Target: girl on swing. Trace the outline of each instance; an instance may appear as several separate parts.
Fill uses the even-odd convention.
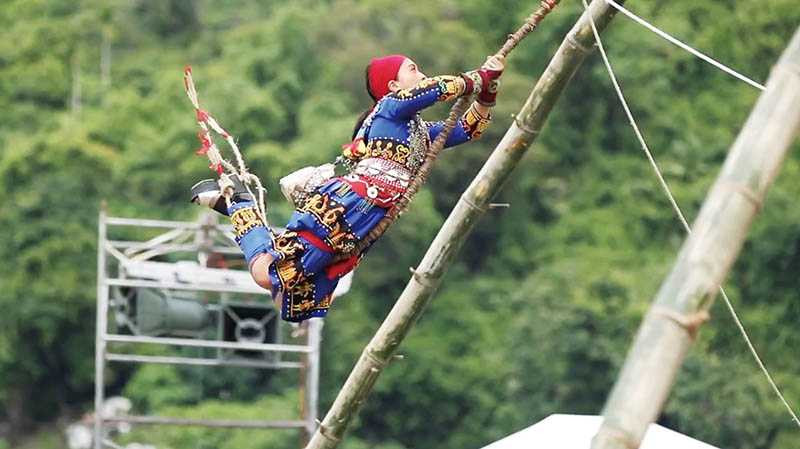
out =
[[[371,60],[366,70],[366,88],[375,104],[362,115],[355,127],[352,142],[344,146],[343,158],[350,169],[348,175],[330,178],[295,202],[296,208],[283,233],[276,235],[260,220],[254,201],[237,180],[233,178],[235,191],[227,207],[220,185],[215,180],[204,180],[192,187],[192,200],[231,217],[237,242],[243,252],[253,278],[258,285],[270,291],[283,319],[292,322],[300,322],[313,317],[325,317],[331,304],[333,292],[340,278],[355,268],[365,252],[337,261],[335,256],[352,252],[358,242],[372,230],[401,196],[423,162],[428,147],[442,129],[444,122],[425,122],[420,117],[419,112],[439,101],[447,101],[463,95],[478,93],[477,99],[461,117],[446,141],[446,148],[479,138],[491,121],[490,109],[495,103],[498,80],[504,68],[503,56],[490,56],[480,69],[454,76],[426,77],[414,61],[403,55],[391,55]]]

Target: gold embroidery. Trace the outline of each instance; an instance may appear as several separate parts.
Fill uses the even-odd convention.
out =
[[[437,84],[438,80],[442,78],[443,77],[429,77],[422,80],[413,88],[416,89],[423,89],[428,88],[436,84]]]
[[[410,153],[409,148],[404,145],[400,144],[396,147],[395,153],[392,159],[396,162],[400,163],[405,165],[407,158]]]
[[[353,246],[357,239],[355,235],[349,231],[349,226],[345,223],[344,218],[346,208],[334,200],[327,194],[314,193],[298,211],[311,214],[320,224],[326,228],[329,234],[325,238],[326,243],[336,251],[344,251]]]
[[[393,152],[392,148],[393,144],[392,142],[387,142],[385,147],[380,153],[380,157],[387,159],[391,159],[392,157]]]
[[[298,283],[293,289],[293,293],[303,296],[308,296],[313,295],[314,287],[310,282],[306,281],[307,282]]]
[[[376,139],[369,142],[368,145],[368,150],[371,157],[376,157],[393,161],[405,165],[411,152],[407,146],[401,143],[380,140]]]
[[[306,274],[302,260],[306,247],[299,238],[298,232],[287,231],[273,239],[273,249],[279,256],[270,269],[271,275],[277,278],[275,287],[282,291],[286,317],[290,322],[305,319],[316,313],[327,311],[332,303],[332,294],[328,294],[319,299],[315,299],[318,292],[316,282],[321,281],[320,276],[326,276],[325,270]],[[336,200],[336,196],[327,194],[315,193],[297,210],[312,215],[319,224],[329,229],[324,241],[336,251],[341,251],[348,245],[353,246],[358,240],[343,217],[347,209]],[[336,189],[344,192],[350,192],[350,187]]]
[[[314,307],[314,303],[313,299],[307,298],[292,304],[292,311],[301,313],[310,311]]]
[[[465,126],[465,130],[472,139],[478,139],[488,127],[491,121],[491,115],[484,116],[479,113],[473,103],[463,116],[463,122]]]
[[[413,93],[408,89],[400,89],[402,90],[398,90],[395,94],[398,98],[403,99],[407,99],[413,96]]]
[[[231,220],[234,227],[234,231],[238,239],[257,226],[264,226],[256,212],[254,207],[247,207],[235,211],[231,217]]]
[[[329,309],[332,302],[332,295],[326,295],[317,305],[312,297],[303,296],[301,297],[293,297],[291,302],[290,308],[293,315],[300,313],[305,313],[318,310],[324,310]]]
[[[464,88],[463,86],[464,82],[458,77],[446,76],[436,77],[438,79],[439,89],[441,93],[437,100],[442,101],[447,101],[460,95]]]
[[[332,294],[326,296],[321,300],[317,306],[317,309],[325,309],[329,308],[332,302]]]
[[[443,101],[448,100],[461,94],[464,89],[464,83],[460,76],[452,76],[445,75],[433,77],[425,78],[410,89],[400,89],[393,94],[398,98],[403,100],[411,98],[422,93],[426,90],[438,84],[439,89],[441,93],[437,100]]]
[[[346,209],[342,205],[337,206],[339,207],[331,208],[325,211],[321,218],[322,223],[331,229],[343,215]]]
[[[335,226],[330,229],[328,237],[325,239],[327,244],[337,251],[346,251],[357,243],[357,238],[353,233],[348,231],[338,222]]]
[[[323,213],[327,208],[328,197],[322,195],[318,193],[314,193],[299,209],[301,211],[310,213],[316,215]]]
[[[283,283],[284,289],[292,289],[303,277],[301,272],[296,265],[294,259],[289,259],[276,262],[276,271],[281,282]]]
[[[303,246],[297,239],[297,233],[288,231],[275,238],[273,245],[274,250],[283,256],[283,258],[288,258],[292,257],[302,250],[303,250]]]
[[[379,149],[382,144],[382,141],[370,141],[368,144],[368,150],[369,154],[371,157],[375,157],[379,156],[380,152]]]

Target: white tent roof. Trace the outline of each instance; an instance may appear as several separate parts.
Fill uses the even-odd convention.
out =
[[[597,432],[602,422],[602,416],[561,415],[554,414],[529,427],[484,447],[484,449],[589,449],[592,439]],[[639,449],[719,449],[713,446],[691,438],[656,424],[651,423]]]

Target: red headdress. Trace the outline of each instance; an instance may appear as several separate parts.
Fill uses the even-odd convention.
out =
[[[375,101],[379,100],[390,92],[388,85],[389,82],[396,79],[399,70],[402,64],[407,57],[400,54],[396,54],[372,59],[367,69],[368,91]]]

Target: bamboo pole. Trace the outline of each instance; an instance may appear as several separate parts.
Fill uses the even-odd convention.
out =
[[[758,212],[768,189],[776,176],[786,153],[800,130],[800,27],[770,75],[767,85],[730,150],[721,172],[706,199],[689,236],[685,242],[670,273],[664,282],[643,321],[617,381],[605,406],[603,424],[593,440],[592,449],[629,449],[638,447],[650,423],[657,418],[698,328],[707,317],[719,287],[739,253],[753,219]]]
[[[535,139],[559,96],[588,53],[592,50],[594,40],[588,17],[590,13],[599,31],[603,30],[617,11],[608,6],[604,0],[594,0],[567,35],[537,83],[512,125],[471,184],[463,194],[437,235],[393,308],[373,338],[364,350],[327,414],[306,449],[330,449],[337,446],[350,422],[363,404],[382,370],[393,358],[397,348],[421,314],[478,217],[487,210],[490,201],[510,176],[511,172]]]

